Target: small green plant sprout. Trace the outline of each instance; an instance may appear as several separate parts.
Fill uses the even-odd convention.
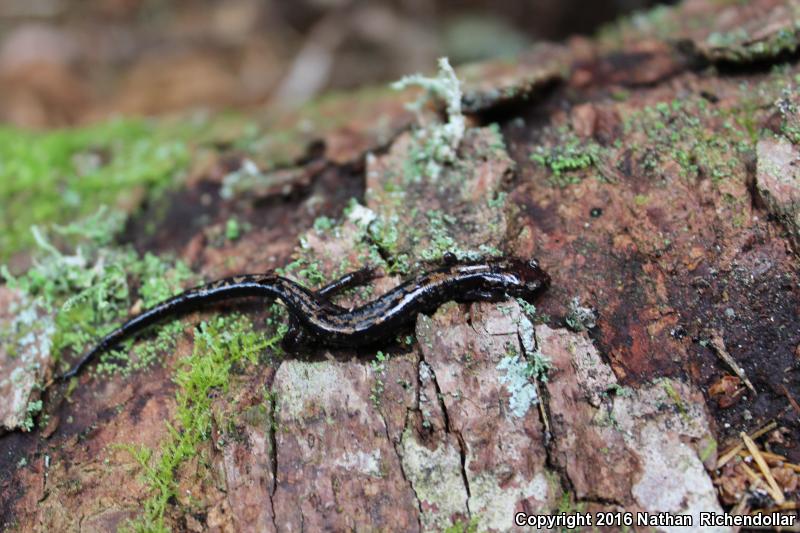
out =
[[[575,296],[570,302],[569,307],[569,311],[565,319],[566,325],[575,332],[580,332],[595,328],[597,319],[595,311],[591,308],[582,306],[579,297]]]
[[[521,309],[528,317],[532,319],[536,316],[536,307],[532,304],[525,300],[521,298],[516,298],[516,300],[519,305]]]
[[[541,351],[537,350],[527,358],[526,372],[529,377],[538,381],[545,383],[548,381],[548,375],[552,367],[552,364],[548,356],[544,355]]]
[[[438,76],[431,78],[416,74],[404,77],[390,86],[397,91],[412,86],[419,86],[426,92],[414,102],[407,105],[408,109],[414,112],[421,127],[413,134],[418,148],[414,150],[416,162],[422,165],[421,170],[432,180],[438,179],[444,165],[451,164],[457,160],[457,151],[465,132],[466,125],[461,106],[462,94],[459,81],[447,58],[443,57],[438,60]],[[426,124],[422,112],[423,107],[433,98],[439,99],[445,103],[447,122],[443,124]]]
[[[315,231],[319,234],[323,234],[327,231],[331,230],[335,225],[335,221],[324,215],[316,218],[313,223],[313,227]]]
[[[225,230],[225,234],[226,238],[230,241],[234,241],[238,239],[241,235],[242,230],[241,226],[236,218],[232,217],[227,220]]]

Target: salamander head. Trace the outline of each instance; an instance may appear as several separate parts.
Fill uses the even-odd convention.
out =
[[[520,297],[527,300],[531,300],[541,292],[549,287],[550,283],[550,277],[539,265],[535,259],[527,260],[512,257],[500,260],[497,264],[498,272],[509,275],[506,288],[506,292],[509,296]]]

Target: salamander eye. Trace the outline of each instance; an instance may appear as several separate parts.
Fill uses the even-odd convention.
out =
[[[456,254],[451,251],[447,251],[443,253],[442,258],[444,264],[449,266],[451,265],[455,265],[458,261]]]

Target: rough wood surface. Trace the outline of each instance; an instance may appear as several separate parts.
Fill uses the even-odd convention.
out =
[[[214,393],[214,434],[202,443],[202,453],[179,467],[180,492],[167,506],[166,524],[177,531],[442,530],[454,524],[472,524],[480,530],[513,531],[514,512],[627,510],[688,514],[772,505],[751,502],[746,474],[731,462],[717,470],[718,454],[772,420],[777,428],[758,438],[760,447],[784,458],[768,465],[786,500],[797,502],[798,471],[783,465],[800,463],[800,363],[800,290],[798,282],[800,120],[797,4],[773,1],[738,3],[693,0],[618,23],[598,36],[535,48],[519,62],[475,65],[463,70],[469,124],[458,158],[437,180],[407,180],[407,165],[415,158],[411,114],[402,107],[405,93],[356,93],[325,102],[325,112],[307,110],[267,120],[272,126],[256,164],[265,184],[256,194],[217,198],[223,177],[244,166],[232,153],[197,171],[172,202],[154,237],[140,232],[151,212],[129,223],[130,239],[142,248],[177,252],[205,278],[282,266],[297,256],[317,258],[321,272],[332,278],[344,261],[358,265],[370,259],[366,237],[386,256],[418,259],[438,246],[493,249],[538,259],[554,280],[531,323],[517,303],[449,305],[416,321],[415,342],[393,344],[378,364],[373,353],[317,352],[282,358],[233,377],[227,391]],[[174,368],[192,351],[193,331],[189,326],[173,352],[165,354],[162,367],[101,381],[85,374],[69,401],[45,403],[52,423],[28,433],[13,430],[0,437],[0,524],[13,530],[108,531],[137,516],[148,489],[139,478],[143,468],[119,444],[141,444],[157,449],[176,410]],[[529,381],[542,403],[518,406],[509,353],[530,357],[541,352],[552,362],[547,381]],[[211,247],[208,227],[219,227],[231,212],[254,225],[241,239]],[[349,196],[357,196],[370,215],[397,229],[394,235],[365,233],[356,215],[340,215]],[[310,229],[320,213],[337,218],[335,232]],[[577,307],[591,308],[597,322],[581,330]],[[374,295],[392,286],[397,277],[377,280]],[[740,370],[719,356],[720,343]],[[205,226],[191,222],[201,212]]]

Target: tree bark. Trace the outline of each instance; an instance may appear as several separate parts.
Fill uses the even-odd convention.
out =
[[[501,531],[516,530],[515,513],[647,512],[654,522],[631,524],[634,530],[669,530],[663,512],[700,525],[700,512],[751,511],[797,499],[800,425],[800,297],[797,248],[800,243],[800,128],[797,6],[762,0],[743,4],[693,0],[618,22],[595,37],[537,46],[515,61],[484,63],[458,69],[467,128],[453,161],[445,162],[436,180],[424,172],[421,135],[445,113],[428,106],[422,123],[403,106],[411,94],[369,89],[267,120],[271,127],[254,162],[263,179],[220,198],[210,217],[219,228],[232,213],[254,226],[238,239],[215,244],[208,231],[180,229],[143,236],[147,213],[129,222],[130,239],[141,248],[176,252],[206,278],[285,265],[298,257],[331,280],[342,266],[381,260],[387,275],[375,282],[374,292],[348,295],[347,305],[373,298],[446,250],[535,257],[552,278],[552,286],[535,304],[536,310],[512,300],[503,303],[447,304],[431,316],[419,315],[415,326],[379,353],[312,351],[234,367],[225,386],[210,388],[212,430],[172,472],[178,490],[168,498],[163,524],[176,531],[401,530],[441,531],[451,526]],[[43,395],[50,423],[26,433],[15,429],[1,436],[0,523],[13,530],[108,531],[137,518],[156,488],[146,466],[169,453],[167,419],[178,433],[186,429],[175,419],[181,386],[170,379],[198,340],[189,327],[160,368],[103,380],[83,376],[68,402],[59,391]],[[182,213],[202,213],[202,194],[217,194],[229,170],[218,167],[192,178],[162,221],[173,224]],[[743,466],[730,448],[765,426],[755,441],[770,469]],[[627,526],[628,514],[592,514],[590,519],[612,518],[607,531]],[[150,461],[135,461],[129,443],[153,449]],[[222,311],[218,309],[188,319],[190,325]],[[362,202],[342,212],[350,195]],[[323,213],[334,221],[312,224]],[[255,321],[267,313],[250,308]]]

